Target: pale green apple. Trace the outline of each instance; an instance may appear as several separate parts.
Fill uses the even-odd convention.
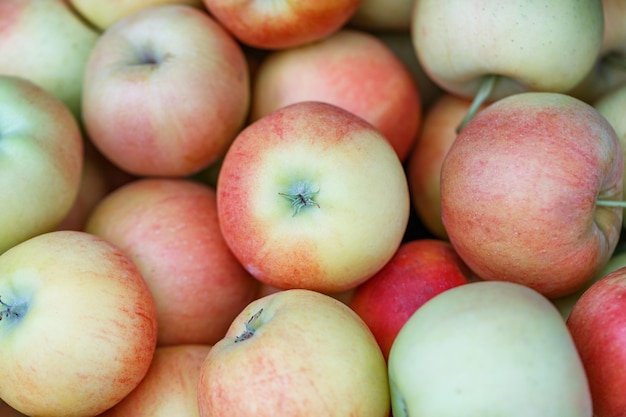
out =
[[[0,43],[0,74],[20,76],[29,79],[49,92],[69,107],[75,117],[80,118],[82,83],[87,59],[100,33],[83,21],[69,6],[64,0],[1,0],[0,5],[0,26],[1,30]]]
[[[502,281],[480,281],[452,288],[432,298],[416,311],[402,328],[392,346],[388,364],[393,413],[394,417],[505,417],[592,417],[592,407],[588,381],[580,358],[562,317],[550,301],[529,287]]]
[[[0,178],[0,253],[21,242],[40,233],[51,231],[63,220],[70,210],[79,191],[83,162],[83,143],[78,123],[64,104],[42,88],[23,78],[0,75],[0,148],[2,152]]]
[[[426,73],[446,91],[466,97],[475,97],[486,76],[495,75],[499,78],[493,87],[490,97],[494,99],[517,92],[526,91],[566,92],[581,81],[593,66],[600,50],[603,33],[603,10],[601,0],[522,0],[482,2],[462,0],[416,0],[411,29],[415,50]]]

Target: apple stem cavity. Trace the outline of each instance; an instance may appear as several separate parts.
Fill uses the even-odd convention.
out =
[[[235,339],[234,343],[238,343],[251,338],[255,333],[258,327],[258,320],[260,316],[264,309],[260,309],[260,310],[250,317],[250,318],[245,324],[245,330],[239,335]]]
[[[464,118],[458,126],[456,130],[457,134],[470,122],[477,113],[482,105],[486,102],[490,95],[499,76],[495,74],[491,74],[484,77],[481,84],[479,89],[472,102]]]
[[[22,304],[17,305],[17,306],[6,303],[2,301],[0,296],[0,308],[1,306],[0,315],[0,322],[4,318],[11,320],[12,319],[18,319],[23,316],[25,312]]]
[[[596,206],[613,207],[626,208],[626,201],[612,200],[596,200]]]
[[[295,217],[303,208],[314,206],[320,208],[319,204],[315,201],[314,197],[319,193],[319,188],[314,190],[310,184],[306,182],[299,181],[292,185],[287,192],[279,192],[278,194],[286,198],[290,203],[291,208],[293,209],[293,213],[292,217]]]

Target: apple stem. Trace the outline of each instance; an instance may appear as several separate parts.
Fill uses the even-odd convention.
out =
[[[482,105],[486,102],[490,95],[499,76],[495,74],[491,74],[484,77],[481,84],[479,89],[472,102],[463,120],[458,126],[456,130],[457,134],[471,121],[478,111]]]
[[[237,336],[234,342],[237,343],[248,339],[252,337],[257,329],[257,325],[256,324],[260,316],[264,309],[260,309],[260,310],[250,317],[250,318],[245,324],[245,328],[244,332]]]
[[[626,208],[626,201],[606,200],[596,200],[596,205],[600,206],[609,207],[613,207]]]
[[[0,304],[3,308],[0,312],[0,322],[4,316],[5,317],[8,318],[7,319],[11,317],[19,317],[19,313],[13,310],[13,306],[8,304],[7,304],[1,300],[1,296],[0,298]]]
[[[291,186],[289,191],[284,193],[281,192],[277,193],[290,201],[293,212],[292,217],[297,215],[302,208],[313,206],[320,208],[319,204],[313,198],[319,193],[319,189],[315,190],[312,189],[310,184],[305,182],[298,182]]]

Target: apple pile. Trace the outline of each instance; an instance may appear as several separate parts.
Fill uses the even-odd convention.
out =
[[[626,412],[626,247],[623,241],[626,143],[626,2],[618,0],[499,1],[440,0],[322,0],[309,2],[201,0],[0,0],[0,151],[4,167],[0,179],[0,417],[190,416],[529,417],[622,417]]]

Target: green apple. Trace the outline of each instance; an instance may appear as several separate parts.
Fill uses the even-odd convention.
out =
[[[134,263],[116,246],[96,236],[76,231],[55,231],[34,237],[12,248],[0,256],[0,345],[2,349],[0,360],[0,398],[12,407],[28,416],[75,417],[96,416],[121,401],[139,384],[148,371],[156,346],[156,311],[150,291]]]
[[[387,417],[390,410],[389,390],[385,359],[371,331],[353,310],[337,299],[314,291],[294,289],[276,292],[256,300],[248,305],[233,322],[225,337],[213,346],[201,368],[198,386],[198,401],[200,417],[272,417],[276,416],[287,417]]]
[[[83,140],[76,120],[66,106],[44,89],[24,78],[0,75],[0,148],[2,152],[0,180],[0,253],[19,243],[40,233],[51,231],[63,220],[72,207],[80,186],[83,162]]]
[[[592,417],[592,407],[588,382],[581,360],[562,317],[549,300],[528,287],[514,283],[480,281],[452,288],[432,298],[413,314],[400,331],[392,346],[389,359],[389,374],[393,417],[484,417],[488,416],[525,417]]]
[[[64,0],[1,0],[0,5],[0,25],[2,34],[0,40],[0,74],[4,74],[24,77],[36,83],[64,103],[79,121],[82,93],[82,82],[87,59],[100,33],[83,21]]]
[[[603,9],[601,0],[518,0],[502,2],[479,2],[463,0],[451,0],[443,3],[438,0],[415,0],[411,32],[416,53],[426,73],[446,91],[467,98],[476,97],[478,102],[497,99],[515,93],[526,91],[566,92],[578,84],[593,67],[600,51],[603,34]]]

